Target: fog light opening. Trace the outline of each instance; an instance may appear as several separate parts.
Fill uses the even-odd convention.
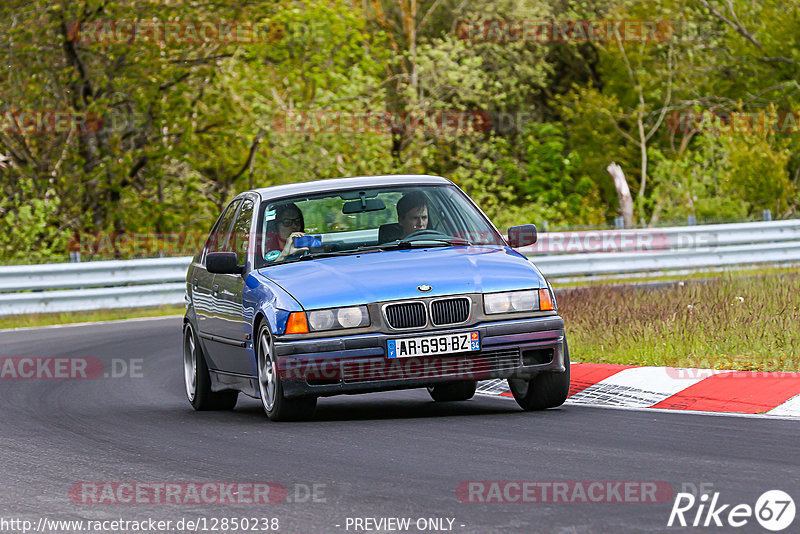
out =
[[[524,366],[548,364],[552,362],[554,357],[554,351],[553,347],[548,349],[534,349],[524,350],[522,353],[522,361]]]

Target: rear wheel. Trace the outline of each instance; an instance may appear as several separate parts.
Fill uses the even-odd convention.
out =
[[[459,401],[467,400],[473,397],[476,391],[478,381],[470,380],[465,381],[451,382],[436,384],[432,386],[428,386],[427,389],[433,400],[438,402]]]
[[[293,399],[284,397],[282,382],[275,363],[270,333],[266,323],[262,323],[258,330],[257,357],[259,391],[265,413],[273,421],[288,421],[309,419],[313,416],[316,406],[317,398],[312,396]]]
[[[193,408],[198,411],[215,410],[230,410],[235,407],[238,397],[238,391],[230,391],[212,392],[211,387],[211,380],[205,358],[199,345],[191,323],[186,323],[184,327],[184,336],[183,355],[185,390],[188,399]]]
[[[544,372],[540,373],[530,380],[509,378],[508,383],[511,391],[518,404],[526,411],[541,410],[562,405],[568,397],[570,381],[570,364],[568,347],[566,337],[564,343],[564,365],[566,369],[564,372]]]

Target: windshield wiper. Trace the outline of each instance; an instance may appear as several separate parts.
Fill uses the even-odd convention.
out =
[[[433,241],[437,243],[441,243],[450,246],[470,246],[473,244],[469,241],[461,238],[430,238],[426,237],[418,240],[419,241],[400,241],[400,243],[420,243]]]
[[[434,246],[470,246],[473,244],[466,240],[458,238],[426,238],[417,240],[403,240],[377,245],[359,247],[358,251],[381,250],[391,250],[417,248],[426,248]]]
[[[471,246],[472,242],[459,238],[425,238],[417,240],[402,240],[379,245],[361,246],[356,249],[338,251],[322,252],[305,254],[295,258],[290,258],[280,263],[286,263],[300,261],[308,261],[322,258],[342,256],[386,250],[454,246]]]
[[[350,255],[359,253],[363,252],[362,250],[354,249],[352,250],[338,251],[322,252],[305,254],[290,261],[301,261],[312,260],[322,258],[341,256]]]

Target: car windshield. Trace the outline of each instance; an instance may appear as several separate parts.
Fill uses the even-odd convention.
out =
[[[259,267],[280,262],[312,260],[316,258],[401,248],[485,245],[505,246],[501,236],[457,187],[451,185],[427,186],[379,187],[348,191],[290,197],[266,203],[260,213],[258,259]]]

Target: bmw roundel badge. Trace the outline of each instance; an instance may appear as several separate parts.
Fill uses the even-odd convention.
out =
[[[417,287],[418,290],[422,292],[427,292],[431,291],[432,287],[431,286],[426,284],[422,284]]]

